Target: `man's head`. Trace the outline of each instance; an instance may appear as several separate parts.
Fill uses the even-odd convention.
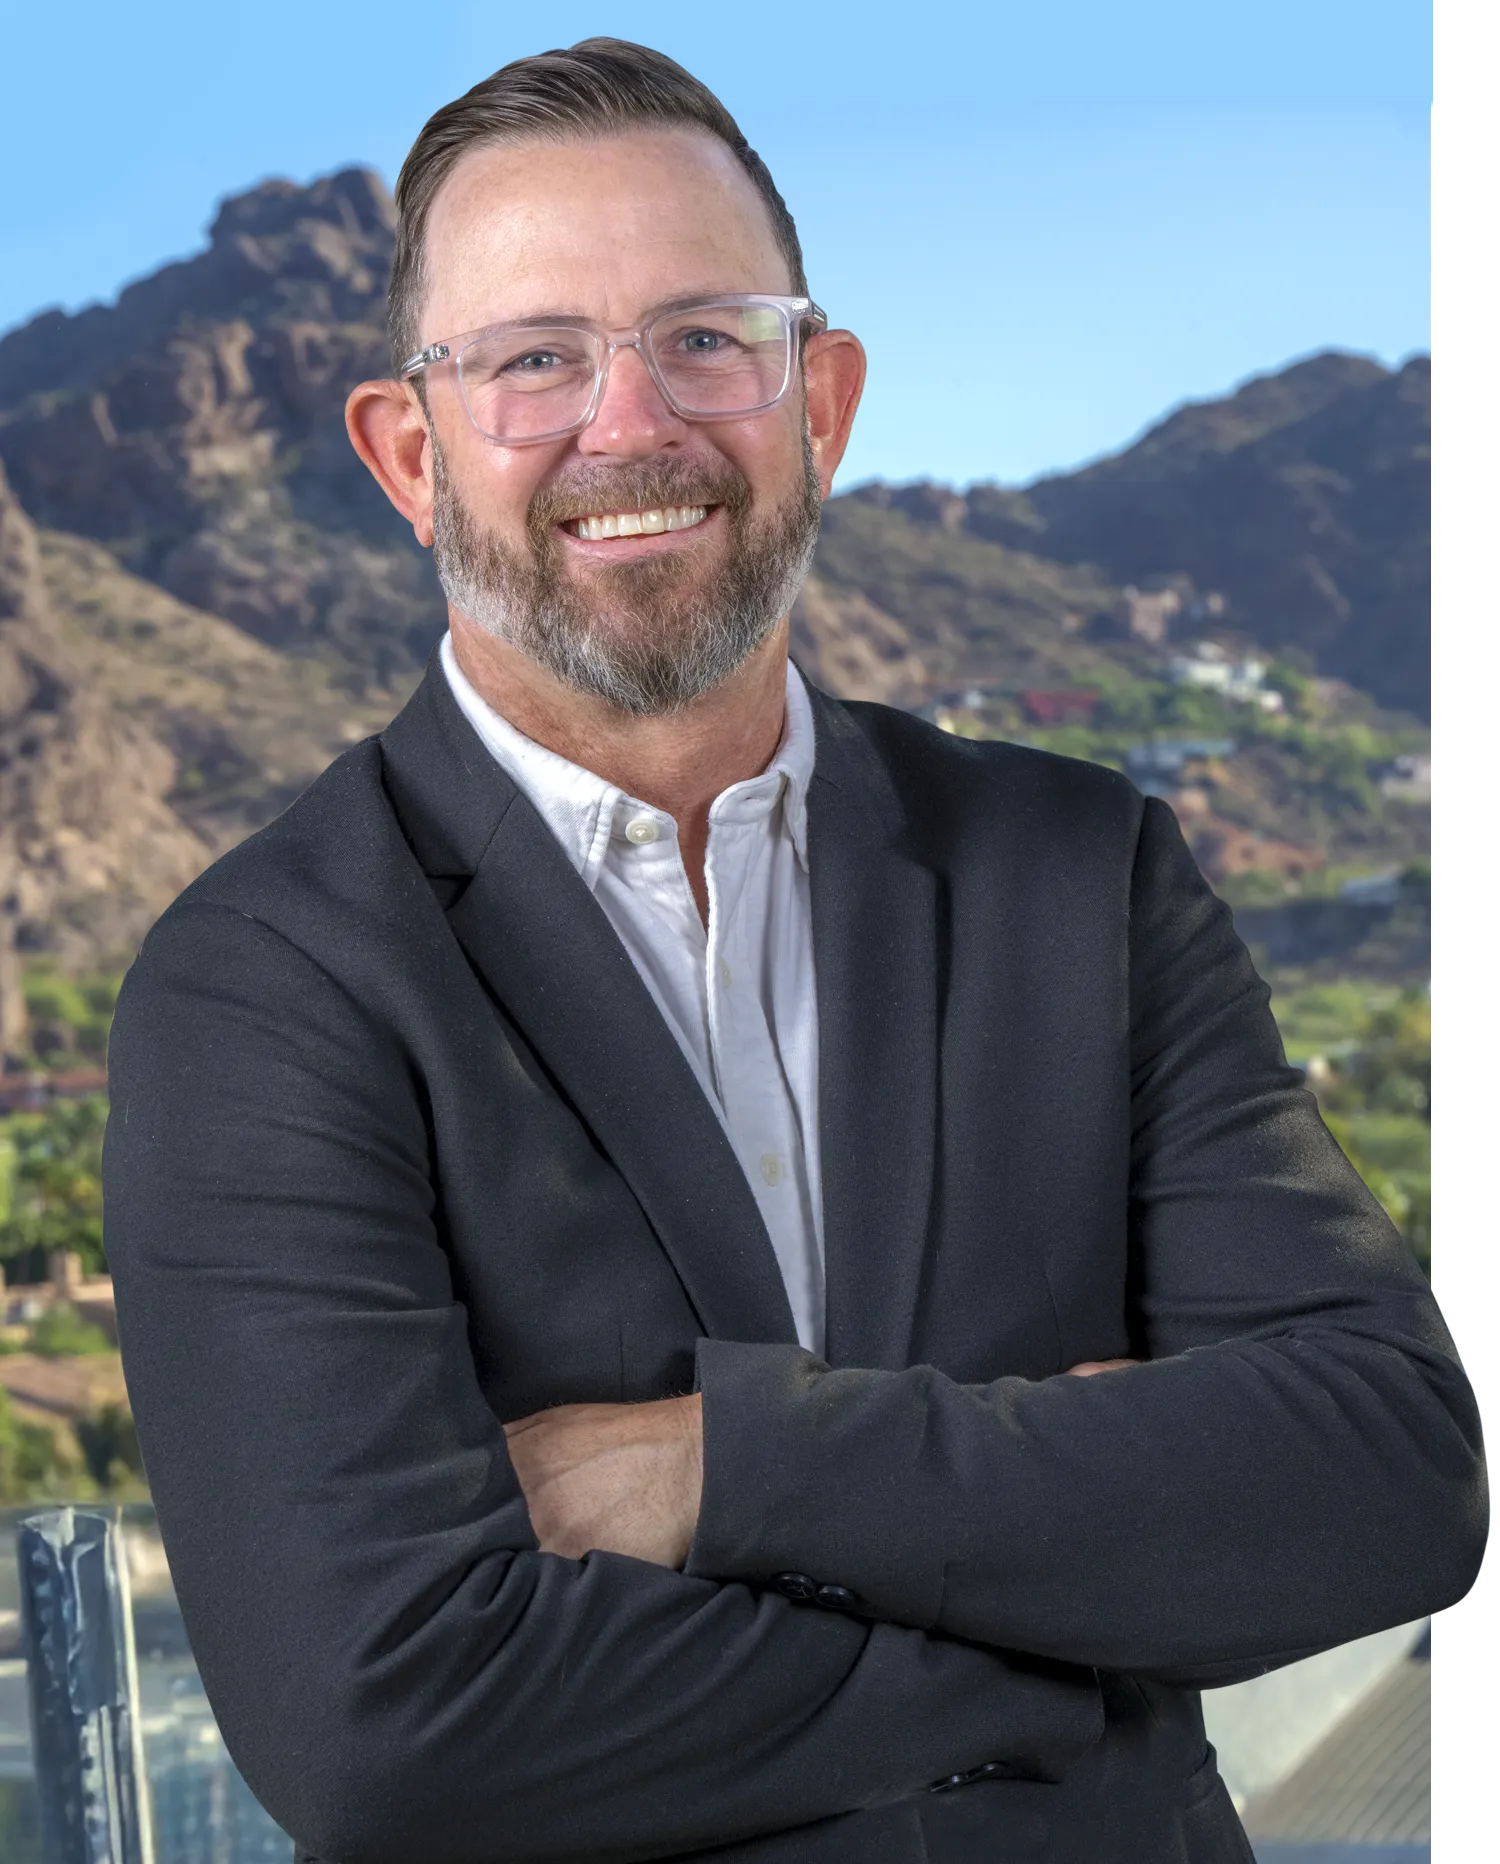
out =
[[[848,332],[809,333],[798,318],[793,377],[785,397],[757,414],[688,418],[670,402],[639,347],[595,348],[606,373],[595,415],[581,430],[538,443],[476,412],[473,375],[456,346],[407,382],[365,383],[349,399],[349,431],[363,458],[435,556],[455,617],[510,643],[566,684],[630,713],[670,712],[716,686],[775,632],[810,561],[820,506],[844,447],[863,377],[863,353]],[[606,39],[512,64],[433,117],[414,146],[397,185],[398,233],[390,302],[393,360],[496,326],[587,323],[607,332],[632,332],[661,307],[726,294],[806,295],[795,228],[766,170],[713,95],[662,55]],[[579,520],[667,512],[674,529],[629,535],[579,535]],[[543,345],[506,366],[535,374],[560,367],[555,350]],[[708,346],[719,339],[689,331],[683,341]]]

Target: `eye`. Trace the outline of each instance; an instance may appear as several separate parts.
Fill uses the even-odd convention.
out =
[[[557,351],[548,349],[536,349],[525,352],[509,361],[505,366],[507,372],[522,374],[539,374],[564,366],[564,359]]]
[[[723,353],[734,347],[733,340],[726,333],[706,328],[696,328],[682,332],[677,339],[679,347],[688,354],[698,356],[710,356]]]

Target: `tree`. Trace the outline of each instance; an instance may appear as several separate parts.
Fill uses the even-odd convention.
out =
[[[0,1387],[0,1502],[19,1502],[52,1496],[72,1486],[72,1470],[59,1454],[57,1440],[50,1428],[17,1417],[4,1390]]]
[[[102,1146],[108,1101],[101,1095],[58,1103],[42,1112],[17,1114],[0,1124],[0,1261],[7,1262],[15,1279],[41,1280],[45,1275],[47,1255],[54,1249],[78,1251],[86,1274],[105,1271],[102,1232]]]
[[[74,1428],[89,1474],[103,1491],[143,1476],[144,1468],[133,1419],[126,1406],[109,1401],[90,1417],[78,1420]]]
[[[1431,1066],[1431,1004],[1426,989],[1408,988],[1393,1001],[1367,1013],[1354,1052],[1340,1068],[1337,1084],[1328,1097],[1334,1111],[1349,1112],[1365,1109],[1430,1118]]]
[[[109,1028],[121,980],[114,976],[68,977],[44,962],[27,965],[22,986],[33,1050],[44,1061],[80,1056],[101,1065],[105,1058]]]

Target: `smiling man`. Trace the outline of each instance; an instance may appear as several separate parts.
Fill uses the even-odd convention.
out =
[[[739,1864],[1224,1864],[1250,1855],[1204,1736],[1198,1691],[1443,1606],[1471,1584],[1485,1536],[1483,1469],[1472,1397],[1422,1277],[1285,1063],[1262,985],[1165,809],[1107,770],[1002,744],[965,744],[897,712],[822,695],[788,661],[788,617],[863,387],[863,352],[809,298],[794,226],[764,167],[711,94],[659,54],[601,39],[508,66],[430,120],[403,168],[391,303],[394,375],[349,397],[352,442],[438,564],[451,625],[414,699],[382,735],[350,750],[287,814],[196,881],[153,931],[123,990],[112,1043],[105,1216],[126,1369],[163,1535],[199,1667],[235,1761],[306,1859],[352,1864],[528,1864],[710,1857]],[[943,369],[972,368],[988,340],[981,312],[912,297],[912,335]]]

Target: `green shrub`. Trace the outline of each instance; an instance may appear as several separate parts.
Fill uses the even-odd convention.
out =
[[[0,1502],[20,1502],[51,1497],[71,1487],[73,1472],[59,1454],[56,1436],[50,1428],[17,1417],[5,1391],[0,1387]]]
[[[29,1350],[47,1357],[59,1357],[113,1352],[113,1344],[99,1327],[83,1318],[70,1303],[59,1301],[38,1318],[29,1328]]]
[[[0,1260],[8,1264],[12,1279],[37,1280],[45,1276],[47,1254],[56,1249],[77,1251],[86,1274],[103,1272],[101,1159],[108,1102],[101,1095],[58,1103],[42,1111],[17,1114],[0,1122]]]
[[[74,1428],[89,1474],[101,1489],[112,1489],[144,1475],[144,1468],[133,1419],[128,1409],[120,1403],[108,1402],[90,1417],[78,1420]]]

